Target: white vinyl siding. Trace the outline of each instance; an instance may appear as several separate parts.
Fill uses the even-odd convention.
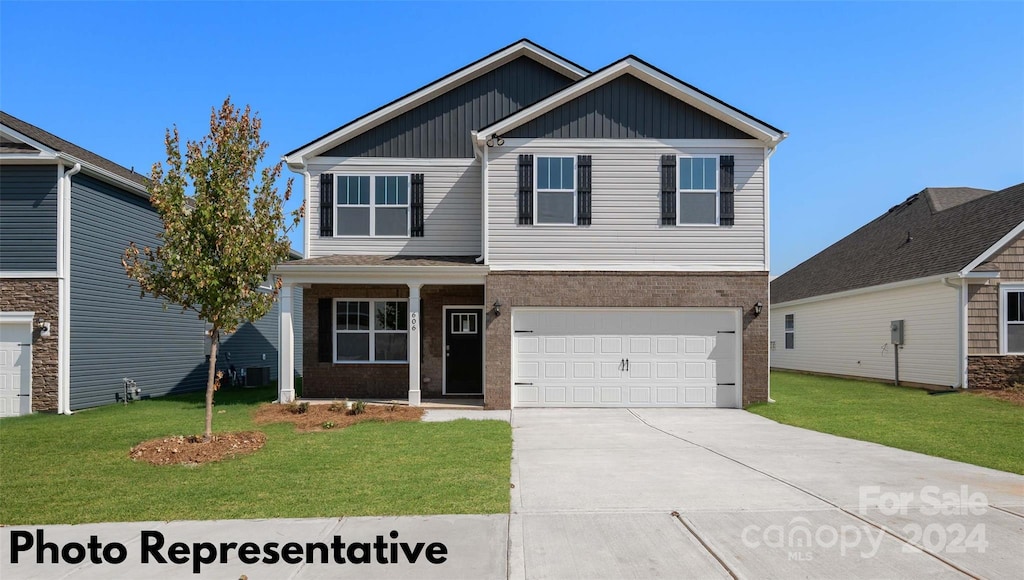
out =
[[[956,290],[936,281],[928,283],[794,305],[772,305],[770,311],[771,368],[786,369],[871,378],[892,381],[894,374],[894,347],[891,343],[890,321],[905,320],[905,344],[900,353],[900,380],[942,386],[958,386],[958,295]],[[799,334],[794,349],[785,349],[785,318],[792,314]]]
[[[589,146],[569,140],[539,140],[525,141],[508,139],[508,145],[489,148],[489,265],[494,270],[530,269],[565,270],[710,270],[763,271],[765,267],[765,215],[763,169],[763,149],[758,147],[674,148],[652,141],[648,146],[629,139],[622,145]],[[517,225],[517,175],[519,154],[532,154],[538,157],[557,155],[567,150],[592,155],[592,225],[585,227],[538,227]],[[661,158],[663,154],[698,156],[735,155],[735,225],[728,227],[701,225],[662,226],[660,208]]]
[[[309,258],[338,254],[394,255],[449,255],[476,256],[481,254],[481,183],[479,162],[472,160],[444,160],[436,164],[425,158],[415,163],[381,158],[379,164],[367,165],[366,159],[348,160],[331,160],[315,159],[309,164],[310,180],[310,206],[307,211],[310,240]],[[319,193],[320,175],[327,172],[338,175],[363,175],[367,176],[424,174],[424,205],[425,235],[421,237],[347,237],[331,238],[319,236]]]

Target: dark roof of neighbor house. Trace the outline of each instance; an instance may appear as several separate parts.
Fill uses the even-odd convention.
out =
[[[1024,221],[1024,182],[996,192],[971,188],[926,188],[771,282],[771,303],[780,303],[816,296],[959,271]]]
[[[333,254],[333,255],[289,261],[281,265],[292,266],[432,266],[436,267],[443,266],[480,266],[476,262],[476,256],[394,256],[372,255],[351,255]]]
[[[144,187],[148,185],[148,178],[103,157],[58,137],[38,127],[0,110],[0,123],[51,149],[64,153]]]

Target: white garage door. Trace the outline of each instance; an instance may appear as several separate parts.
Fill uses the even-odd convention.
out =
[[[636,310],[562,309],[513,309],[513,405],[519,407],[737,407],[741,405],[739,371],[739,310],[687,309]]]
[[[29,323],[0,321],[0,417],[15,416],[30,413],[31,409],[30,389],[31,385],[31,350],[32,328],[30,318]]]

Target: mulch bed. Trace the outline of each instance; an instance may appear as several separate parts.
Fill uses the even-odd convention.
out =
[[[969,393],[988,398],[1003,400],[1020,406],[1024,406],[1024,389],[1012,387],[1000,390],[990,389],[968,389]]]
[[[155,465],[202,464],[253,453],[263,447],[266,442],[266,435],[257,431],[214,434],[211,441],[204,443],[202,435],[182,436],[173,436],[153,439],[139,444],[130,450],[130,458],[136,461],[144,461]]]
[[[340,429],[358,423],[368,421],[386,422],[409,421],[419,421],[423,414],[422,408],[400,405],[387,405],[367,404],[363,413],[353,415],[339,404],[310,404],[304,413],[293,412],[294,407],[282,404],[268,403],[259,407],[253,420],[258,424],[287,422],[295,424],[297,431],[304,432],[332,430]]]

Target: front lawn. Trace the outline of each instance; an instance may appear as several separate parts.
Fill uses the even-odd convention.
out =
[[[771,372],[771,395],[777,402],[751,405],[749,411],[782,423],[1020,474],[1024,473],[1024,407],[966,392],[954,394],[932,395],[921,389],[896,387],[882,383],[781,372]]]
[[[512,429],[506,422],[464,420],[442,423],[363,423],[343,429],[300,434],[292,424],[255,425],[251,419],[256,407],[277,395],[273,388],[218,392],[214,418],[215,432],[257,430],[267,433],[267,445],[253,455],[197,466],[154,466],[129,460],[129,448],[142,441],[165,435],[202,433],[204,411],[201,393],[103,407],[66,416],[36,415],[0,420],[0,524],[40,524],[193,519],[278,518],[421,514],[475,514],[508,512]]]

